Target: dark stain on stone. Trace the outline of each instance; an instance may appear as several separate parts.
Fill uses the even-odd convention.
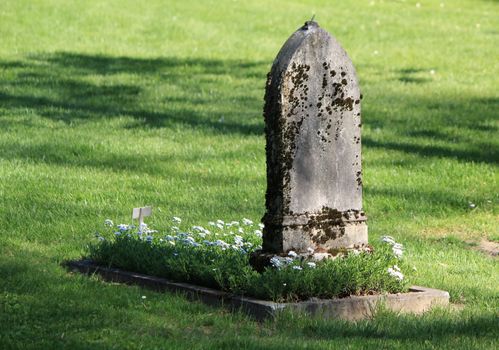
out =
[[[334,101],[333,99],[332,105],[338,109],[343,110],[353,111],[353,99],[350,97],[345,98],[347,99],[337,98]]]
[[[267,211],[263,218],[265,224],[264,233],[264,242],[268,242],[262,249],[267,250],[278,250],[282,248],[282,231],[274,230],[268,222],[268,213],[284,213],[289,207],[289,195],[286,191],[290,178],[289,172],[292,166],[292,161],[296,146],[295,147],[296,136],[300,129],[303,122],[304,116],[297,121],[288,121],[300,111],[303,112],[309,89],[308,82],[310,66],[303,64],[298,65],[294,63],[286,73],[277,72],[274,66],[267,76],[264,111],[266,143],[267,177],[266,207]],[[281,95],[284,90],[283,84],[289,80],[291,89],[286,94],[288,99],[286,102],[289,107],[287,115],[283,115],[283,108],[281,100]],[[282,183],[279,179],[283,179]]]
[[[362,185],[362,172],[360,171],[359,170],[356,174],[356,181],[359,187],[363,186]]]
[[[355,222],[361,222],[366,220],[365,214],[361,211],[357,210],[349,210],[341,212],[336,209],[325,207],[324,206],[318,214],[310,215],[307,223],[300,228],[309,235],[314,243],[319,246],[324,244],[331,240],[337,239],[345,234],[345,226],[350,223]]]

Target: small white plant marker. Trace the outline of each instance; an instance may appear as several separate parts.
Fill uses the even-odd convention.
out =
[[[151,216],[152,214],[152,207],[141,207],[139,208],[133,208],[132,216],[132,220],[137,219],[139,220],[139,227],[143,224],[144,220],[144,217]]]

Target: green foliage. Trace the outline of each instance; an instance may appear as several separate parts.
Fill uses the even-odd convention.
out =
[[[110,226],[106,235],[97,234],[97,243],[89,245],[88,257],[99,264],[166,278],[179,282],[188,282],[244,295],[252,296],[266,300],[283,301],[296,301],[311,298],[329,298],[382,293],[396,293],[406,291],[409,285],[405,277],[398,278],[389,274],[389,269],[402,263],[388,243],[382,244],[372,253],[355,250],[345,255],[340,255],[335,259],[316,263],[291,253],[286,257],[275,257],[276,261],[261,274],[251,268],[249,262],[250,254],[261,247],[261,230],[254,230],[251,220],[243,219],[248,223],[241,225],[238,221],[226,224],[212,222],[212,232],[200,226],[194,226],[192,232],[181,232],[177,226],[166,229],[167,234],[161,234],[145,225],[139,228],[129,225],[120,224],[116,227]]]

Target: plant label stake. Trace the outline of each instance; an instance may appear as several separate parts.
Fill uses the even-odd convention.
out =
[[[133,208],[132,216],[132,220],[137,219],[139,220],[139,228],[144,222],[144,217],[151,216],[152,214],[152,207],[142,207],[138,208]]]

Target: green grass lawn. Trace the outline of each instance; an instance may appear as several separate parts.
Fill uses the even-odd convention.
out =
[[[202,349],[266,348],[271,349],[402,348],[497,348],[499,344],[499,271],[497,258],[477,249],[483,240],[499,243],[498,167],[499,131],[499,4],[493,0],[413,1],[409,0],[313,1],[121,1],[3,0],[0,4],[0,348],[39,349],[181,348]],[[257,324],[243,315],[187,301],[180,295],[162,294],[67,273],[60,265],[63,260],[80,257],[106,218],[128,223],[132,207],[153,205],[156,213],[147,221],[158,228],[180,215],[186,224],[206,224],[209,220],[260,219],[264,212],[265,163],[262,109],[265,79],[276,54],[288,36],[314,14],[320,25],[338,38],[357,67],[363,94],[363,141],[364,205],[368,218],[370,241],[389,234],[405,245],[407,258],[416,269],[410,277],[416,284],[448,290],[453,306],[416,317],[381,312],[374,320],[353,324],[284,315],[276,323]]]

